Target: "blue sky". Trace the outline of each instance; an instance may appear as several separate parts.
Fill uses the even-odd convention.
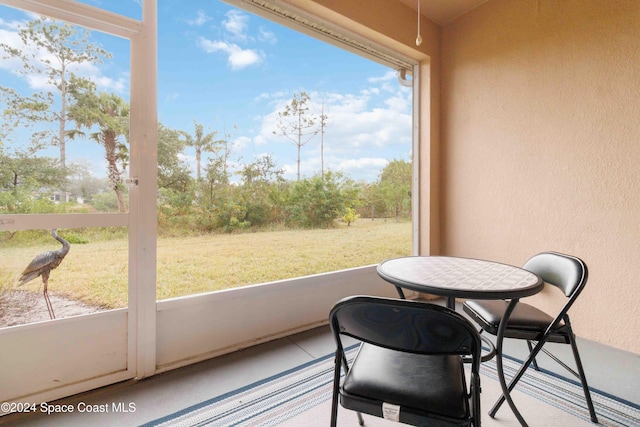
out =
[[[219,1],[198,1],[160,0],[158,10],[159,27],[158,78],[158,118],[165,126],[193,133],[195,120],[208,130],[231,134],[233,145],[232,159],[235,165],[253,162],[257,156],[268,154],[285,170],[285,178],[296,179],[297,147],[284,137],[274,135],[277,115],[297,92],[305,91],[311,96],[311,111],[319,114],[323,99],[328,122],[324,138],[324,169],[340,170],[357,180],[374,181],[388,161],[395,159],[411,160],[411,90],[400,85],[391,69]],[[113,58],[98,67],[85,65],[75,71],[96,81],[101,90],[115,93],[128,100],[129,82],[129,46],[126,40],[93,32],[93,39],[113,54]],[[44,90],[41,77],[26,79],[15,74],[18,64],[3,60],[0,66],[0,85],[14,87],[24,93]],[[0,7],[0,39],[8,43],[17,43],[17,25],[33,17],[17,10]],[[96,163],[94,170],[101,171],[102,153],[96,143],[73,141],[68,144],[67,160]],[[307,177],[320,172],[320,135],[301,148],[301,173]],[[140,5],[136,0],[121,0],[116,3],[104,0],[84,0],[85,3],[100,7],[118,7],[112,11],[140,19]],[[184,157],[195,168],[194,152],[188,149]],[[42,153],[57,156],[57,149]]]

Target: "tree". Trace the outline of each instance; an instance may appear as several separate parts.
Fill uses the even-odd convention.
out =
[[[66,172],[60,168],[58,162],[55,158],[43,157],[36,157],[28,152],[17,152],[12,155],[5,154],[0,149],[0,213],[33,213],[50,211],[52,204],[48,197],[54,189],[60,188],[66,182]],[[42,197],[33,197],[39,193]]]
[[[242,177],[244,185],[251,187],[258,183],[258,185],[281,181],[284,172],[281,168],[277,168],[277,166],[271,155],[268,154],[257,157],[253,163],[245,164],[239,173]]]
[[[201,160],[202,152],[213,152],[217,151],[218,146],[222,141],[214,139],[218,132],[216,131],[210,132],[206,134],[204,132],[203,125],[198,123],[194,120],[195,129],[193,137],[186,132],[182,132],[187,146],[191,146],[195,147],[197,171],[197,181],[201,182]]]
[[[182,133],[179,131],[171,129],[159,123],[158,128],[158,187],[169,189],[176,191],[185,191],[192,181],[190,168],[186,162],[180,158],[180,154],[182,154],[186,144],[184,140],[181,139]]]
[[[316,125],[316,117],[309,113],[309,108],[307,105],[310,99],[309,95],[305,91],[298,93],[294,93],[293,99],[285,106],[284,111],[278,112],[277,126],[281,134],[278,134],[275,130],[273,134],[283,136],[292,141],[297,146],[297,180],[300,180],[301,147],[305,145],[320,131]]]
[[[329,125],[328,121],[328,117],[325,113],[325,103],[323,97],[321,107],[321,113],[319,117],[319,121],[321,138],[321,176],[324,177],[324,135],[326,131],[326,127]]]
[[[228,177],[228,163],[233,150],[232,149],[232,145],[230,141],[232,135],[226,131],[226,127],[225,127],[223,139],[218,141],[219,145],[218,149],[213,152],[214,157],[216,158],[216,162],[222,166],[222,171],[223,175]],[[237,130],[237,125],[233,125],[234,130]]]
[[[105,158],[107,163],[109,183],[117,198],[119,212],[126,212],[126,206],[123,193],[124,189],[121,178],[128,165],[129,155],[128,145],[129,125],[129,104],[117,95],[103,92],[95,94],[93,83],[89,88],[80,92],[73,92],[77,103],[71,107],[69,114],[80,127],[89,129],[97,124],[99,132],[91,133],[90,138],[102,145],[105,150]],[[72,135],[80,134],[80,131],[74,131]]]
[[[206,179],[211,188],[211,192],[213,192],[213,189],[217,187],[219,188],[228,186],[230,181],[229,178],[230,178],[227,170],[226,165],[221,158],[210,158],[206,167],[205,166]]]
[[[66,174],[57,164],[54,158],[44,157],[35,157],[27,152],[19,152],[11,156],[0,153],[0,190],[12,192],[21,187],[28,189],[38,189],[43,187],[58,188],[63,185],[66,179]]]
[[[189,230],[193,228],[195,202],[195,182],[191,174],[191,169],[187,163],[181,156],[186,145],[182,137],[182,131],[171,129],[159,123],[158,128],[158,188],[159,192],[158,215],[158,224],[161,231],[184,229]]]
[[[387,210],[392,212],[397,221],[400,217],[409,213],[411,204],[412,163],[401,160],[393,160],[387,164],[381,173],[376,191],[377,197],[381,200],[383,200]]]
[[[80,30],[73,26],[43,18],[26,23],[26,27],[20,29],[18,34],[23,44],[22,48],[10,46],[6,43],[0,43],[0,48],[5,52],[3,59],[16,58],[22,61],[23,67],[18,73],[27,76],[37,75],[46,77],[46,83],[53,89],[49,92],[37,93],[29,97],[23,97],[11,90],[5,93],[11,96],[7,116],[33,123],[38,122],[45,124],[58,123],[57,131],[47,130],[33,134],[36,142],[44,142],[60,148],[60,166],[66,169],[66,147],[68,110],[74,85],[85,86],[89,79],[77,77],[73,71],[74,67],[84,63],[102,63],[103,59],[110,58],[110,54],[96,45],[89,43],[90,31]],[[58,107],[54,110],[56,103]]]
[[[278,221],[278,215],[280,208],[278,193],[281,185],[284,181],[283,177],[284,171],[278,167],[270,155],[264,155],[257,158],[253,163],[245,164],[239,173],[242,178],[242,184],[239,190],[240,201],[246,208],[246,219],[251,225],[256,226],[264,225],[272,221]]]

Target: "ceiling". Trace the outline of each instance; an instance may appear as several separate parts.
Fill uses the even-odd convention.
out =
[[[462,15],[488,1],[489,0],[420,0],[420,4],[421,14],[435,22],[437,24],[442,26],[447,24],[456,18]],[[417,0],[397,0],[417,10]]]

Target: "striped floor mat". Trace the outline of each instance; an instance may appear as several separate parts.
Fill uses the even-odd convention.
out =
[[[327,409],[320,410],[322,417],[328,416],[333,370],[333,354],[321,358],[238,390],[222,395],[144,425],[147,426],[279,426],[292,419],[304,420],[304,412],[316,413],[319,404],[327,405]],[[519,382],[516,390],[535,399],[528,399],[538,406],[540,401],[574,417],[561,423],[566,427],[589,424],[589,415],[579,383],[547,372],[539,372],[529,369]],[[592,389],[592,396],[600,426],[640,426],[640,406]],[[481,375],[489,380],[497,380],[495,363],[491,361],[482,365]],[[505,357],[504,366],[508,378],[519,368],[519,362]],[[546,410],[535,410],[536,419],[530,419],[530,425],[552,425],[544,420]],[[328,419],[321,422],[317,420],[299,421],[302,425],[328,425]],[[487,416],[483,418],[483,425],[498,423]],[[481,412],[486,413],[492,402],[487,402]],[[509,409],[506,403],[499,413],[507,413]],[[518,406],[528,404],[521,399],[516,402]],[[357,350],[352,349],[349,353],[352,358]],[[486,388],[483,382],[483,395]]]

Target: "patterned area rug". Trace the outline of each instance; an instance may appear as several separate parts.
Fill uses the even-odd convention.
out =
[[[209,400],[144,425],[147,426],[275,426],[308,427],[329,425],[331,391],[333,372],[333,355],[331,354],[275,376],[243,388]],[[538,372],[529,368],[512,394],[515,403],[530,426],[558,427],[592,426],[580,384],[548,372]],[[592,389],[592,396],[600,426],[640,426],[640,406]],[[510,427],[519,425],[506,403],[493,420],[486,414],[500,394],[494,361],[482,364],[482,422],[485,427]],[[340,408],[338,419],[340,425],[358,426],[355,413]],[[365,426],[397,426],[400,424],[365,415]],[[514,374],[521,362],[505,357],[504,364],[507,377]],[[356,348],[349,350],[350,357],[355,357]]]

